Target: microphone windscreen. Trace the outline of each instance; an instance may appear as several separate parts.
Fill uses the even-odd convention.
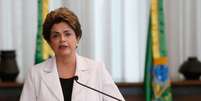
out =
[[[78,80],[78,76],[74,76],[74,80]]]

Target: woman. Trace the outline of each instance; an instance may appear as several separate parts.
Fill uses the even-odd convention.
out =
[[[45,40],[46,40],[53,50],[56,56],[49,59],[42,63],[36,65],[31,68],[30,69],[21,94],[20,101],[117,101],[109,97],[103,95],[97,92],[82,86],[74,81],[74,76],[78,76],[79,80],[78,81],[86,85],[104,92],[120,99],[124,100],[118,89],[112,80],[103,63],[96,62],[87,58],[80,56],[76,53],[76,49],[80,39],[82,35],[81,27],[77,17],[73,12],[66,8],[62,7],[50,12],[47,16],[45,21],[43,25],[43,36]]]

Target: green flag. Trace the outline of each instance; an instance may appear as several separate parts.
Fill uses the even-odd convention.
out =
[[[37,27],[38,29],[37,30],[36,45],[35,60],[35,64],[42,62],[44,59],[43,60],[42,46],[43,41],[42,32],[42,25],[43,21],[42,14],[42,0],[38,0],[38,20]]]
[[[35,64],[39,63],[43,61],[51,56],[55,55],[54,54],[53,52],[45,40],[43,39],[42,32],[43,21],[44,21],[46,16],[48,12],[48,4],[49,6],[48,0],[38,0],[38,19],[37,23],[38,21],[37,29],[38,27],[37,31],[36,44],[35,59]]]
[[[149,24],[149,28],[147,38],[146,60],[145,63],[145,77],[144,81],[145,89],[146,101],[172,101],[172,97],[170,87],[171,89],[169,75],[169,70],[167,65],[168,61],[167,50],[166,40],[166,36],[164,22],[163,4],[163,0],[151,0],[151,6]]]

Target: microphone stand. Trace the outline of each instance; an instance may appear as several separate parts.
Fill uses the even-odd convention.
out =
[[[100,93],[109,97],[117,100],[118,101],[123,101],[119,99],[110,95],[100,91],[88,86],[83,84],[79,82],[78,81],[78,77],[76,75],[75,80],[76,82],[81,85],[87,88],[91,89]]]

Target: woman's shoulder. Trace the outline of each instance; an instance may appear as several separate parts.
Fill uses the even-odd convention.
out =
[[[83,63],[85,64],[92,65],[98,65],[105,64],[103,62],[96,60],[86,57],[82,56],[78,56],[79,60],[78,58],[78,61]]]
[[[78,67],[84,67],[90,69],[88,70],[97,71],[101,71],[104,67],[105,69],[105,65],[104,62],[98,61],[87,57],[79,56],[78,61]]]
[[[50,65],[53,63],[54,57],[50,58],[40,63],[34,65],[30,68],[32,72],[33,71],[36,71],[41,70]]]

